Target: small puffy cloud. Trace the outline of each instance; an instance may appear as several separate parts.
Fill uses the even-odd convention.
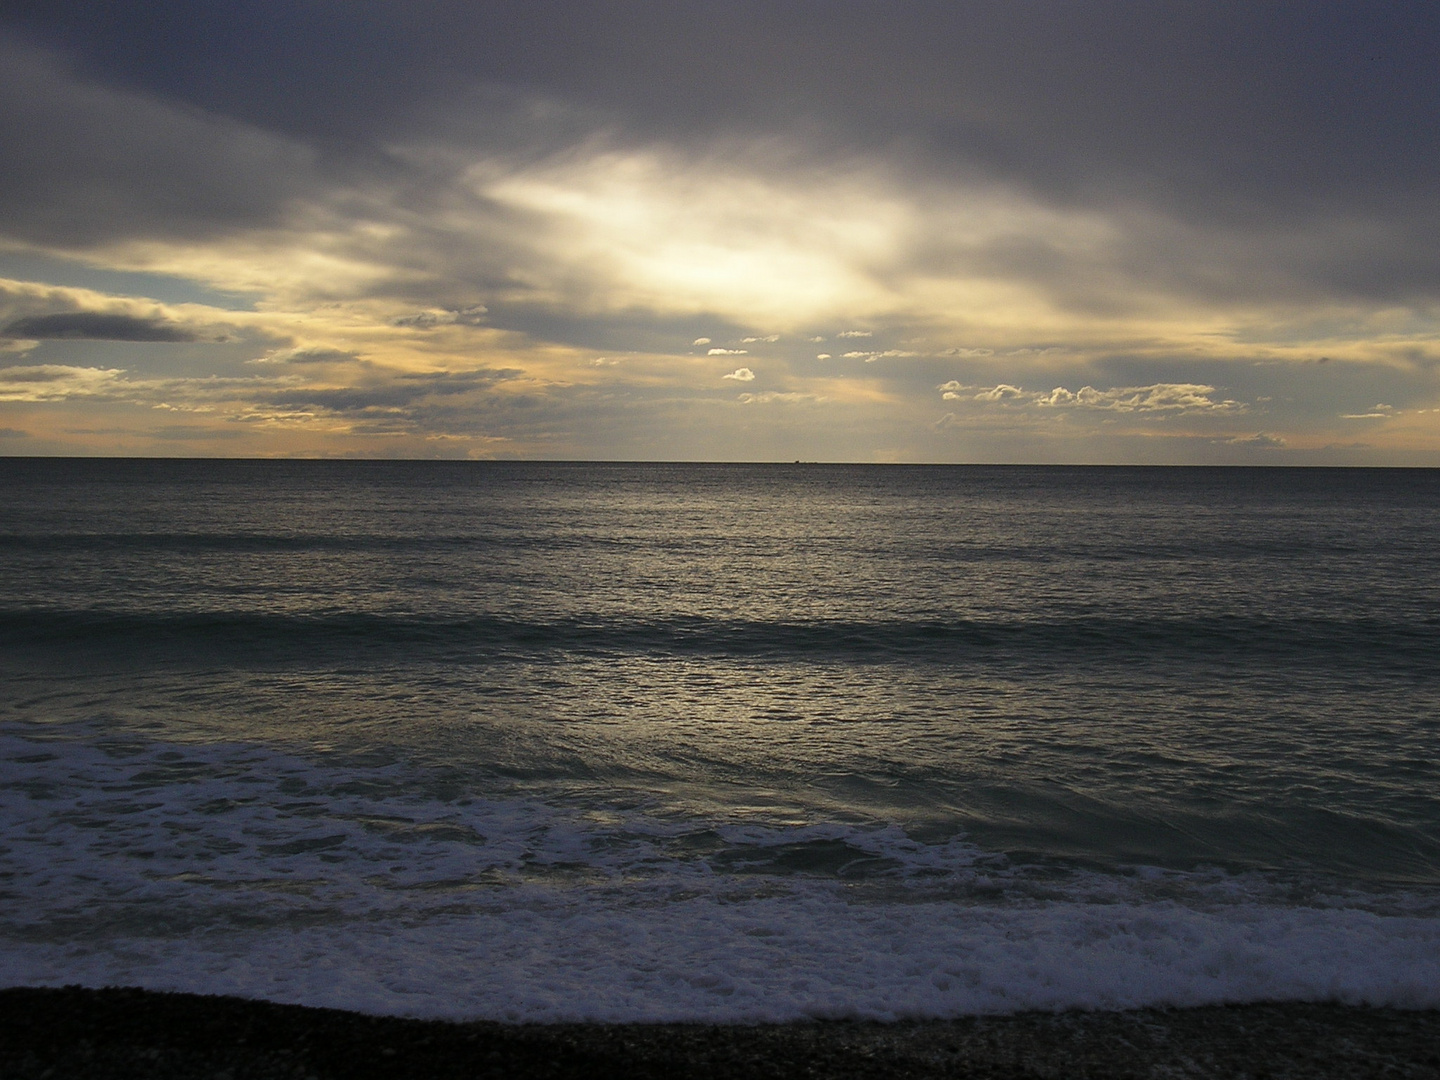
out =
[[[709,349],[707,355],[715,356],[730,355],[747,355],[749,350],[739,349],[717,348]]]
[[[813,336],[807,340],[813,343],[820,343],[825,342],[826,338],[822,336]]]
[[[953,356],[968,358],[981,358],[993,355],[993,349],[983,348],[957,347],[945,351],[942,355]]]
[[[176,343],[197,341],[197,335],[187,328],[158,319],[89,311],[76,311],[60,313],[25,316],[12,321],[0,329],[0,336],[17,339],[47,340],[64,339],[81,339],[135,342]]]
[[[950,380],[936,388],[941,392],[943,400],[961,400],[965,391],[973,388],[961,383],[957,380]]]
[[[982,390],[974,395],[973,400],[987,402],[994,402],[1007,401],[1026,396],[1020,388],[1007,384],[1001,384]]]
[[[867,338],[873,336],[872,331],[860,330],[843,331],[836,335],[838,338]]]
[[[1218,444],[1257,449],[1278,449],[1287,446],[1285,439],[1260,432],[1250,436],[1238,436],[1222,440],[1216,440]]]
[[[819,353],[816,357],[817,360],[827,360],[832,358],[832,354],[826,353]]]
[[[721,376],[725,379],[741,382],[746,382],[753,381],[755,377],[754,372],[747,367],[741,367],[731,373]]]
[[[1341,419],[1372,419],[1387,418],[1396,415],[1397,411],[1394,407],[1383,403],[1378,403],[1371,410],[1362,413],[1342,414]]]
[[[476,305],[462,309],[452,309],[432,308],[407,316],[395,318],[391,322],[394,326],[421,329],[431,329],[439,326],[452,325],[460,325],[471,326],[482,325],[488,310],[484,305]]]
[[[774,334],[761,337],[755,336],[743,338],[741,343],[774,343],[780,341],[780,335]]]
[[[696,346],[705,346],[711,344],[712,339],[708,337],[698,337],[691,343]]]
[[[600,367],[617,366],[622,362],[618,359],[605,357],[598,357],[590,360],[590,365],[596,367]]]

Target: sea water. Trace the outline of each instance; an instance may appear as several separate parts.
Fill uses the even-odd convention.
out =
[[[134,984],[425,1016],[629,1020],[951,1016],[979,1012],[1297,999],[1440,1007],[1440,473],[1430,471],[358,462],[88,461],[0,460],[0,984]]]

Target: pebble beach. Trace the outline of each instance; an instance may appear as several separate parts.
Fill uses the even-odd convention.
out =
[[[1197,1078],[1430,1078],[1440,1076],[1440,1012],[1294,1002],[1109,1012],[1077,1011],[890,1023],[836,1021],[757,1025],[657,1024],[508,1024],[407,1019],[215,996],[67,987],[0,989],[0,1075],[17,1080],[441,1080],[478,1077],[531,1078],[831,1078]]]

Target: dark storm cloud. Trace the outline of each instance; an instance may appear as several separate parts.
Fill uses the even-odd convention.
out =
[[[204,114],[182,102],[168,102],[140,93],[126,93],[74,79],[53,56],[0,40],[0,146],[0,228],[9,238],[63,247],[99,243],[119,238],[207,236],[224,229],[278,222],[288,200],[316,186],[312,153],[302,146],[234,121]]]
[[[1088,183],[1097,165],[1135,171],[1137,181],[1203,187],[1222,177],[1251,187],[1318,192],[1353,185],[1424,189],[1437,152],[1423,135],[1438,106],[1433,70],[1440,22],[1432,3],[1109,0],[999,3],[957,0],[732,0],[554,0],[541,4],[477,4],[463,0],[317,0],[303,5],[267,0],[200,6],[185,0],[123,0],[105,5],[12,5],[7,20],[23,34],[76,51],[106,77],[309,138],[339,133],[362,142],[411,121],[415,103],[477,83],[564,95],[629,118],[646,134],[800,119],[886,140],[895,132],[928,146],[1062,184]]]
[[[81,339],[132,342],[178,343],[198,341],[197,335],[188,329],[158,320],[124,315],[92,312],[69,312],[65,313],[31,316],[17,319],[0,329],[0,336],[15,339]]]
[[[559,0],[543,4],[476,4],[463,0],[317,0],[303,5],[260,0],[201,6],[185,0],[122,0],[104,5],[11,5],[0,10],[14,35],[73,56],[81,71],[133,92],[108,98],[55,78],[33,55],[11,51],[0,104],[0,138],[13,152],[0,162],[0,198],[11,234],[74,241],[111,235],[169,234],[274,222],[294,200],[321,192],[320,159],[391,193],[404,209],[421,208],[449,178],[388,157],[381,147],[427,139],[515,155],[577,143],[600,129],[613,144],[703,146],[720,137],[785,137],[801,156],[843,164],[853,154],[879,155],[918,184],[950,184],[985,177],[1056,205],[1126,215],[1127,238],[1106,256],[1117,286],[1134,277],[1204,297],[1329,295],[1404,301],[1433,297],[1440,274],[1440,142],[1428,136],[1440,125],[1440,10],[1432,3],[1181,2],[1177,0],[988,3],[932,0],[735,0],[731,2]],[[1075,308],[1105,307],[1091,265],[1025,237],[982,253],[996,271],[1042,283]],[[465,268],[467,274],[502,274],[494,265]]]

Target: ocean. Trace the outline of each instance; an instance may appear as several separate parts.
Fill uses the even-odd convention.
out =
[[[420,1016],[534,1020],[760,1020],[933,1017],[1026,1010],[1309,1000],[1440,1008],[1440,471],[1404,470],[0,459],[0,985],[136,985]]]

